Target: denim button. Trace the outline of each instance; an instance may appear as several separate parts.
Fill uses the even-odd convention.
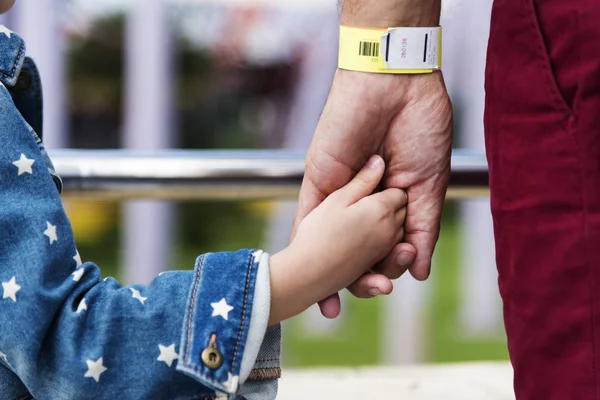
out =
[[[212,347],[208,347],[203,350],[201,357],[204,364],[209,368],[214,370],[219,368],[223,363],[223,358],[221,354],[218,349]]]
[[[202,362],[210,369],[214,370],[219,368],[223,363],[223,357],[218,349],[217,344],[217,335],[213,333],[210,338],[208,346],[205,348],[201,354]]]

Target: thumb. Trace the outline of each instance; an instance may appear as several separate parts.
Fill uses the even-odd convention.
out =
[[[295,213],[291,237],[291,241],[295,236],[296,232],[299,225],[302,220],[327,197],[327,194],[322,191],[309,179],[305,175],[300,191],[298,206]]]
[[[380,182],[384,174],[385,166],[383,159],[377,155],[373,155],[366,164],[348,184],[338,191],[349,204],[352,204],[369,195],[374,191]]]

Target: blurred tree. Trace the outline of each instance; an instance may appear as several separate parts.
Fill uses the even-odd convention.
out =
[[[71,36],[69,43],[68,54],[69,84],[69,107],[71,132],[70,137],[72,145],[79,148],[119,148],[120,123],[122,118],[122,79],[123,53],[122,42],[124,17],[120,15],[114,15],[98,21],[94,23],[87,36]]]
[[[123,95],[123,71],[124,55],[123,40],[125,17],[121,15],[112,15],[96,20],[86,35],[71,35],[68,50],[70,139],[73,147],[103,149],[120,147]],[[212,68],[211,59],[180,36],[176,43],[176,118],[180,141],[179,147],[201,149],[263,147],[256,132],[244,128],[241,117],[245,100],[255,94],[256,90],[245,90],[249,85],[244,75],[223,75],[218,68]],[[264,217],[242,202],[206,202],[201,203],[185,203],[180,206],[178,215],[179,237],[175,261],[185,257],[186,263],[177,263],[177,268],[194,266],[190,259],[202,251],[232,249],[238,247],[259,247],[264,227]],[[119,222],[119,209],[115,203],[106,203],[101,207],[80,202],[66,205],[70,210],[76,235],[80,235],[79,246],[86,259],[93,260],[104,266],[104,274],[118,274]]]

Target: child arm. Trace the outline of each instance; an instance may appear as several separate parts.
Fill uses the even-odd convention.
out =
[[[52,167],[42,153],[35,135],[15,108],[7,89],[0,84],[0,281],[0,361],[16,374],[35,398],[113,398],[124,399],[157,398],[202,398],[214,395],[214,390],[236,394],[240,385],[250,374],[266,331],[270,304],[268,255],[247,249],[234,253],[214,253],[199,257],[194,271],[168,272],[156,278],[150,285],[123,287],[113,279],[102,280],[97,266],[91,263],[81,264],[70,225],[54,182],[48,170]],[[275,378],[279,368],[271,367]]]

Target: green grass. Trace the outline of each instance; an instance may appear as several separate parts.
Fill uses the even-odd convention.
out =
[[[504,334],[501,329],[491,338],[472,338],[463,333],[458,322],[458,312],[461,288],[459,270],[461,235],[456,212],[450,203],[444,216],[441,235],[436,252],[436,265],[431,278],[426,284],[432,287],[428,304],[426,349],[428,362],[454,362],[478,360],[503,360],[508,358]],[[288,321],[284,326],[284,358],[286,366],[304,367],[329,365],[340,366],[374,365],[381,363],[382,346],[380,329],[382,325],[381,299],[359,300],[350,297],[345,305],[344,318],[332,336],[309,336],[299,318]],[[229,202],[213,203],[185,203],[179,209],[180,227],[173,254],[173,269],[192,269],[197,255],[207,251],[218,251],[261,246],[267,224],[264,212],[256,212],[255,205]],[[118,267],[119,223],[115,220],[115,227],[96,242],[81,246],[80,252],[103,267],[103,275],[120,277],[122,273]]]
[[[462,246],[459,226],[456,215],[451,207],[444,217],[440,238],[436,251],[436,266],[431,284],[433,285],[431,307],[429,311],[429,347],[430,362],[454,362],[480,360],[503,360],[508,359],[505,336],[503,331],[499,330],[495,338],[473,339],[463,334],[458,324],[458,314],[461,284],[459,277],[459,264],[460,250]]]
[[[380,351],[379,331],[381,314],[380,299],[374,299],[362,300],[351,298],[345,306],[348,306],[341,326],[335,330],[335,334],[330,337],[308,337],[298,319],[293,319],[284,324],[284,360],[286,366],[327,366],[331,365],[348,366],[378,364]]]
[[[455,212],[452,207],[448,207],[442,226],[441,236],[436,252],[437,265],[428,284],[433,286],[428,314],[427,362],[456,362],[480,360],[503,360],[508,359],[504,335],[501,330],[492,338],[476,339],[464,335],[458,326],[458,312],[460,291],[459,268],[460,231]],[[329,365],[350,366],[379,364],[382,344],[380,340],[380,302],[376,300],[364,300],[350,299],[346,312],[347,318],[334,337],[306,337],[298,321],[292,320],[284,326],[285,363],[289,366],[314,366]]]

